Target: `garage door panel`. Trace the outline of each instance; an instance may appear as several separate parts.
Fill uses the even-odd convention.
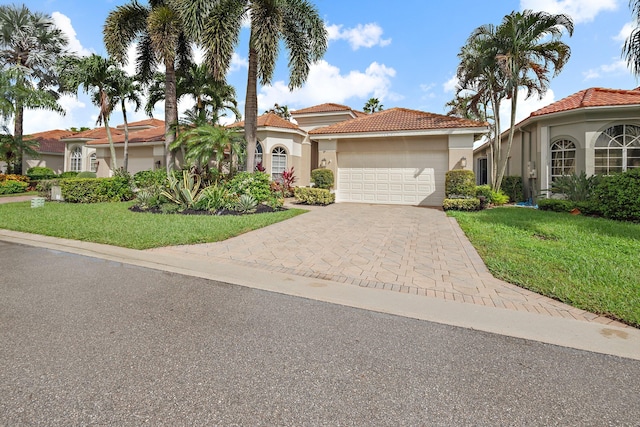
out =
[[[444,185],[448,162],[448,153],[444,152],[398,153],[338,153],[337,201],[354,202],[422,205],[441,206],[444,198]]]

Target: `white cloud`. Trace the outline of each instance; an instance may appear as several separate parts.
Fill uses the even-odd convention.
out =
[[[598,68],[590,69],[582,73],[584,77],[583,81],[593,80],[602,77],[603,75],[607,75],[628,74],[628,69],[627,64],[624,60],[620,59],[614,59],[612,63],[602,65]]]
[[[448,80],[443,84],[443,91],[446,93],[454,93],[456,90],[458,86],[459,82],[459,80],[456,75],[454,75]]]
[[[516,124],[529,116],[533,112],[555,102],[555,95],[553,90],[549,89],[541,100],[535,94],[528,99],[525,99],[527,93],[526,89],[520,89],[518,93],[518,103],[516,111]],[[501,132],[503,132],[510,127],[511,101],[506,99],[502,101],[500,110]]]
[[[361,47],[370,48],[377,45],[383,47],[388,45],[391,43],[391,39],[382,39],[383,30],[377,23],[370,23],[365,25],[359,24],[354,28],[343,29],[343,25],[328,25],[327,27],[328,37],[329,41],[334,40],[347,40],[354,51],[359,49]]]
[[[633,22],[629,22],[625,24],[617,35],[612,38],[617,41],[619,41],[622,46],[627,39],[628,39],[631,34],[632,30],[636,28],[637,24]]]
[[[618,4],[618,0],[521,0],[520,4],[522,9],[531,9],[535,11],[545,11],[549,13],[556,14],[562,13],[571,16],[576,24],[589,22],[593,21],[600,12],[617,10]]]
[[[248,59],[242,57],[238,54],[235,51],[232,56],[230,68],[229,72],[233,72],[248,68]]]
[[[92,51],[83,47],[79,40],[78,41],[76,32],[71,23],[71,20],[65,15],[59,12],[53,12],[51,16],[57,28],[58,28],[63,32],[67,39],[69,43],[68,44],[69,51],[77,54],[80,56],[88,56],[92,54]]]
[[[437,94],[433,93],[433,90],[436,85],[432,83],[430,84],[422,84],[420,85],[420,89],[423,93],[422,99],[432,99],[436,97],[436,95]]]
[[[68,129],[71,127],[77,127],[86,126],[93,127],[95,123],[88,123],[82,113],[85,108],[92,108],[86,105],[83,101],[73,96],[66,95],[59,98],[59,103],[66,110],[66,115],[61,115],[55,112],[44,110],[25,110],[24,119],[24,134],[29,134],[56,129]]]
[[[363,72],[357,70],[351,71],[347,74],[341,74],[341,69],[322,60],[312,66],[306,84],[301,88],[290,91],[285,81],[277,81],[272,85],[261,88],[258,95],[259,111],[263,111],[276,103],[285,104],[294,109],[328,102],[345,103],[351,98],[365,99],[375,97],[381,100],[400,100],[400,95],[390,92],[391,80],[397,73],[393,68],[374,62]]]

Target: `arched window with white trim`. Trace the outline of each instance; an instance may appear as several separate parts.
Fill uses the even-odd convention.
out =
[[[551,154],[551,182],[555,181],[559,177],[574,174],[576,165],[576,147],[573,141],[562,139],[552,143],[550,148]]]
[[[609,128],[600,134],[595,144],[594,151],[595,174],[608,175],[625,171],[632,168],[636,168],[640,167],[640,127],[633,125],[617,125]]]
[[[81,172],[82,170],[82,148],[80,147],[74,147],[71,152],[70,159],[70,171],[77,172]]]
[[[263,149],[261,144],[258,140],[256,144],[255,155],[255,161],[254,163],[256,167],[256,170],[258,170],[258,165],[263,166],[264,166],[263,159]]]
[[[271,157],[271,172],[272,180],[278,182],[282,182],[282,173],[286,170],[287,166],[287,154],[286,150],[282,147],[276,147],[272,150]]]

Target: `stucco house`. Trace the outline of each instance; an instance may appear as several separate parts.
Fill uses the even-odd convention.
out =
[[[36,150],[38,154],[37,158],[25,155],[22,162],[22,170],[24,174],[32,167],[48,167],[58,174],[64,171],[65,145],[63,139],[73,134],[73,132],[68,130],[53,130],[32,134],[24,137],[25,139],[37,141],[37,146]]]
[[[286,169],[293,167],[298,178],[297,185],[306,186],[310,184],[311,170],[321,167],[332,169],[336,178],[335,189],[337,202],[349,202],[441,206],[445,196],[444,185],[446,171],[457,168],[472,168],[473,142],[488,129],[485,123],[401,108],[394,108],[371,114],[367,114],[339,104],[327,103],[290,112],[295,123],[283,119],[271,113],[260,116],[258,122],[256,157],[275,180]]]
[[[605,175],[640,167],[640,88],[629,90],[597,88],[590,88],[578,92],[536,111],[517,125],[510,156],[508,160],[506,175],[522,175],[525,188],[525,197],[538,197],[549,189],[553,180],[560,176],[584,171],[587,175],[600,174]],[[474,150],[474,167],[478,183],[486,182],[493,166],[490,161],[488,143]],[[506,147],[508,132],[503,132],[502,137],[503,147]]]

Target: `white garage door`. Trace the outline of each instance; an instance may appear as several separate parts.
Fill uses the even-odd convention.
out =
[[[441,206],[444,198],[445,174],[448,169],[448,152],[433,152],[403,153],[372,153],[338,152],[337,202],[341,202]]]

